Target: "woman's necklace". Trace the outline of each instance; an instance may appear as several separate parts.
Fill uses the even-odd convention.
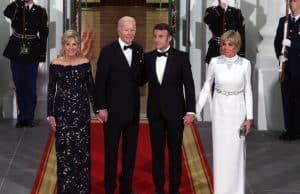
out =
[[[240,57],[239,56],[231,58],[226,58],[226,57],[222,55],[219,60],[220,60],[219,62],[227,65],[228,69],[231,69],[232,65],[235,64],[241,65],[242,63],[242,61]]]

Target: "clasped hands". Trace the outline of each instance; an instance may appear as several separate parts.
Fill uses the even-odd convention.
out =
[[[185,113],[187,114],[183,117],[184,125],[190,125],[194,122],[195,118],[195,114],[191,113]]]
[[[108,113],[107,109],[103,109],[99,110],[99,111],[96,116],[97,116],[97,119],[101,122],[99,123],[103,123],[107,121],[108,117]]]

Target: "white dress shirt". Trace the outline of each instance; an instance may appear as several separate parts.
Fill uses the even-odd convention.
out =
[[[124,54],[127,61],[129,65],[130,66],[131,66],[132,58],[132,49],[128,49],[124,50],[124,46],[130,46],[123,41],[122,40],[121,38],[118,38],[118,41],[121,47],[123,54]]]
[[[295,22],[299,19],[300,15],[299,13],[299,15],[293,16],[291,17],[294,18],[295,18]]]
[[[159,56],[161,57],[156,57],[156,73],[159,83],[162,84],[163,77],[166,65],[167,60],[167,56]],[[165,52],[169,50],[170,46],[169,46],[164,50],[162,51],[158,49],[157,52]]]
[[[156,73],[159,83],[162,84],[162,82],[165,70],[167,60],[167,56],[159,56],[161,57],[156,57]],[[170,48],[170,46],[169,46],[164,50],[162,51],[158,49],[157,52],[167,52]],[[187,112],[187,114],[190,114],[195,115],[195,113],[191,112]]]
[[[33,1],[31,4],[26,3],[25,6],[27,7],[28,5],[30,11],[33,5]]]

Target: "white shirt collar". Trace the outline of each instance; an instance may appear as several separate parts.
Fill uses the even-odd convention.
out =
[[[165,52],[169,50],[170,49],[170,45],[165,49],[163,50],[157,49],[158,52]]]
[[[125,43],[119,36],[118,41],[120,45],[122,50],[123,50],[123,49],[125,45],[128,46],[132,44],[133,43],[129,44]]]
[[[299,19],[300,15],[300,14],[295,16],[292,15],[292,18],[295,18],[295,22],[296,21]]]
[[[34,4],[33,1],[31,4],[27,4],[26,2],[26,6],[30,6],[29,7],[30,10]]]

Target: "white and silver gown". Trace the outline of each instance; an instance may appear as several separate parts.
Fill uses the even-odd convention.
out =
[[[253,118],[253,105],[251,83],[251,66],[250,61],[237,55],[233,56],[235,57],[230,58],[223,56],[212,58],[208,68],[207,77],[198,99],[197,106],[197,114],[199,115],[207,99],[211,96],[211,92],[210,92],[213,82],[215,82],[215,87],[212,102],[212,128],[213,150],[213,162],[214,194],[245,194],[245,182],[244,139],[239,137],[239,129],[244,120]]]

